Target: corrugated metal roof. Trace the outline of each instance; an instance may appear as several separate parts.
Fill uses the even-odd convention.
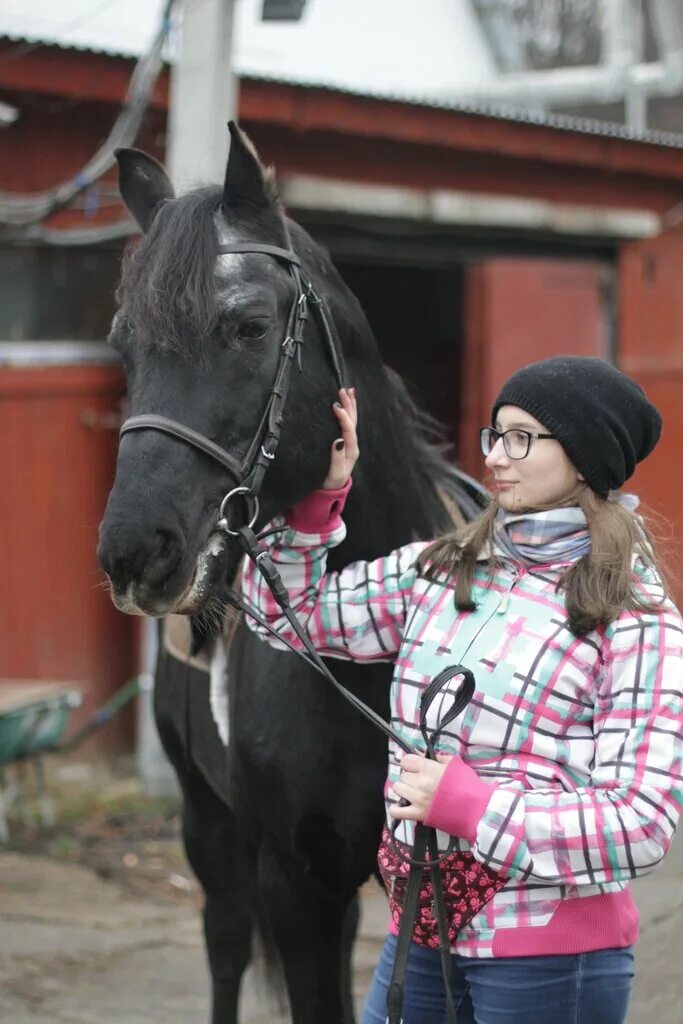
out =
[[[260,0],[240,0],[236,5],[234,69],[242,77],[296,87],[312,88],[530,124],[543,125],[566,131],[677,148],[683,147],[683,134],[658,131],[636,132],[625,125],[486,102],[458,102],[458,92],[489,79],[496,72],[485,38],[469,5],[443,0],[420,0],[419,12],[414,0],[360,0],[310,0],[301,23],[261,23]],[[154,33],[164,0],[105,0],[89,5],[86,0],[60,0],[60,4],[47,6],[43,0],[5,0],[0,11],[0,36],[18,41],[132,57],[143,51]],[[363,32],[357,31],[362,16]]]
[[[648,131],[638,132],[622,124],[566,115],[537,112],[496,104],[464,102],[449,100],[438,100],[430,97],[412,96],[408,97],[384,92],[369,93],[365,91],[343,88],[332,87],[322,83],[294,81],[266,75],[248,74],[242,76],[252,80],[300,88],[311,88],[372,99],[379,99],[391,102],[399,102],[430,109],[438,109],[476,116],[484,116],[506,121],[550,127],[570,132],[616,138],[666,147],[683,148],[683,134],[659,131]]]
[[[4,0],[0,9],[0,34],[11,39],[25,41],[29,44],[44,44],[129,57],[138,56],[146,49],[155,31],[162,8],[162,0],[140,0],[134,3],[127,0],[62,0],[57,3],[47,4],[33,0]]]

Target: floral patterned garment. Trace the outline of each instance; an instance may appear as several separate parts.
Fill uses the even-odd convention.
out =
[[[494,870],[486,868],[468,852],[455,851],[442,856],[440,866],[443,896],[447,914],[449,939],[453,945],[457,936],[505,884],[505,879]],[[393,837],[389,829],[384,829],[378,855],[378,864],[388,896],[393,930],[399,932],[410,865],[411,848]],[[434,910],[434,894],[429,869],[424,868],[412,938],[414,943],[431,948],[439,948],[438,924]]]

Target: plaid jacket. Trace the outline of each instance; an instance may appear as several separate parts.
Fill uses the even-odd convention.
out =
[[[628,945],[637,937],[637,913],[627,888],[630,880],[653,869],[662,860],[677,826],[683,791],[683,620],[669,599],[654,613],[624,613],[609,626],[578,639],[568,631],[563,595],[555,589],[562,568],[547,566],[524,570],[504,559],[491,583],[483,560],[475,579],[476,611],[459,613],[454,607],[452,578],[425,579],[414,564],[425,542],[413,543],[374,561],[351,564],[340,572],[326,574],[326,553],[346,536],[333,492],[319,492],[291,515],[283,532],[269,538],[270,550],[289,591],[292,605],[321,654],[344,659],[396,662],[391,695],[392,726],[416,749],[425,749],[418,727],[418,701],[423,688],[444,667],[462,663],[474,672],[477,688],[468,709],[443,733],[442,751],[457,754],[489,788],[474,820],[456,838],[456,846],[507,877],[507,884],[459,935],[453,950],[467,956],[502,956],[567,952]],[[243,593],[289,641],[297,641],[258,573],[249,564],[243,576]],[[386,802],[392,804],[402,751],[390,742]],[[642,568],[638,570],[639,588],[655,602],[663,598],[660,582]],[[450,704],[447,693],[430,707],[432,729]],[[396,837],[412,844],[412,823],[402,822]],[[440,832],[440,847],[445,849],[451,837]]]

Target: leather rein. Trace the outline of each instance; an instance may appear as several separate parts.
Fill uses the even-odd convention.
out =
[[[416,752],[381,716],[338,682],[318,653],[290,606],[288,593],[266,547],[253,531],[259,512],[258,495],[268,468],[276,457],[295,358],[301,373],[305,328],[311,309],[325,343],[338,388],[344,387],[342,364],[322,302],[309,282],[303,282],[300,258],[291,250],[260,243],[234,243],[219,246],[217,254],[261,254],[273,257],[286,265],[295,285],[295,294],[291,304],[274,382],[252,441],[241,461],[213,441],[179,421],[153,414],[142,414],[128,418],[121,427],[120,438],[134,431],[153,430],[164,433],[201,451],[228,470],[238,484],[222,499],[216,529],[237,538],[246,555],[255,563],[301,644],[303,651],[271,628],[264,618],[239,595],[229,589],[225,596],[227,601],[248,615],[326,678],[342,696],[377,728],[407,753]],[[451,993],[449,968],[450,948],[445,904],[440,883],[440,862],[435,831],[417,823],[395,964],[388,995],[387,1024],[401,1024],[404,979],[423,868],[429,867],[433,885],[435,913],[438,925],[442,969],[446,991],[448,1024],[457,1024]],[[474,676],[469,669],[459,665],[446,670],[430,683],[430,704],[436,683],[438,690],[457,674],[463,676],[463,682],[439,728],[428,736],[426,729],[426,707],[421,705],[420,720],[428,757],[435,758],[434,745],[442,728],[460,714],[468,704],[475,689]],[[249,523],[234,530],[227,515],[230,502],[240,495],[247,505]]]

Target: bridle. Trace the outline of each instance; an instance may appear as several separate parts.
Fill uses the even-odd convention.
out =
[[[222,500],[216,529],[238,538],[246,555],[255,562],[283,613],[302,645],[303,651],[272,629],[262,616],[239,595],[231,591],[225,593],[226,600],[252,618],[325,677],[351,705],[404,751],[413,752],[412,748],[382,717],[337,681],[314,647],[306,631],[290,607],[289,596],[267,549],[253,531],[259,512],[258,496],[266,473],[275,458],[284,420],[283,413],[290,386],[294,357],[301,373],[304,335],[310,305],[327,348],[338,388],[343,388],[342,364],[322,303],[310,283],[303,280],[299,258],[292,251],[265,244],[234,243],[219,246],[217,254],[254,253],[269,255],[285,263],[295,284],[295,293],[290,309],[274,382],[253,439],[241,461],[207,437],[178,421],[153,414],[142,414],[127,419],[121,427],[120,437],[137,430],[153,430],[167,434],[203,452],[230,472],[237,484]],[[457,1024],[450,986],[449,965],[450,948],[445,904],[440,884],[440,859],[434,830],[418,823],[395,963],[388,995],[388,1024],[402,1023],[403,986],[423,867],[427,866],[431,873],[435,910],[437,917],[443,978],[446,992],[448,1024]],[[423,700],[421,707],[421,727],[429,758],[436,758],[434,744],[441,729],[459,715],[469,703],[475,688],[473,672],[458,664],[443,671],[423,694],[430,701],[452,677],[462,675],[463,682],[441,727],[429,737],[426,730],[427,703]],[[248,523],[233,530],[227,515],[230,501],[242,495],[248,506]]]
[[[176,420],[153,414],[142,414],[128,418],[121,427],[120,437],[137,430],[153,430],[167,434],[203,452],[229,471],[237,485],[225,495],[220,506],[217,528],[236,537],[237,531],[232,529],[227,514],[230,502],[241,495],[247,504],[249,525],[253,527],[259,515],[258,498],[266,472],[274,460],[279,442],[294,360],[301,372],[305,329],[310,306],[327,349],[338,389],[344,386],[341,356],[337,349],[322,301],[315,292],[311,283],[304,281],[299,258],[293,251],[266,244],[245,242],[221,245],[217,250],[217,255],[255,253],[271,256],[286,264],[295,286],[295,292],[288,315],[284,339],[280,346],[280,355],[274,381],[262,415],[252,440],[241,462],[226,450],[197,431]]]

